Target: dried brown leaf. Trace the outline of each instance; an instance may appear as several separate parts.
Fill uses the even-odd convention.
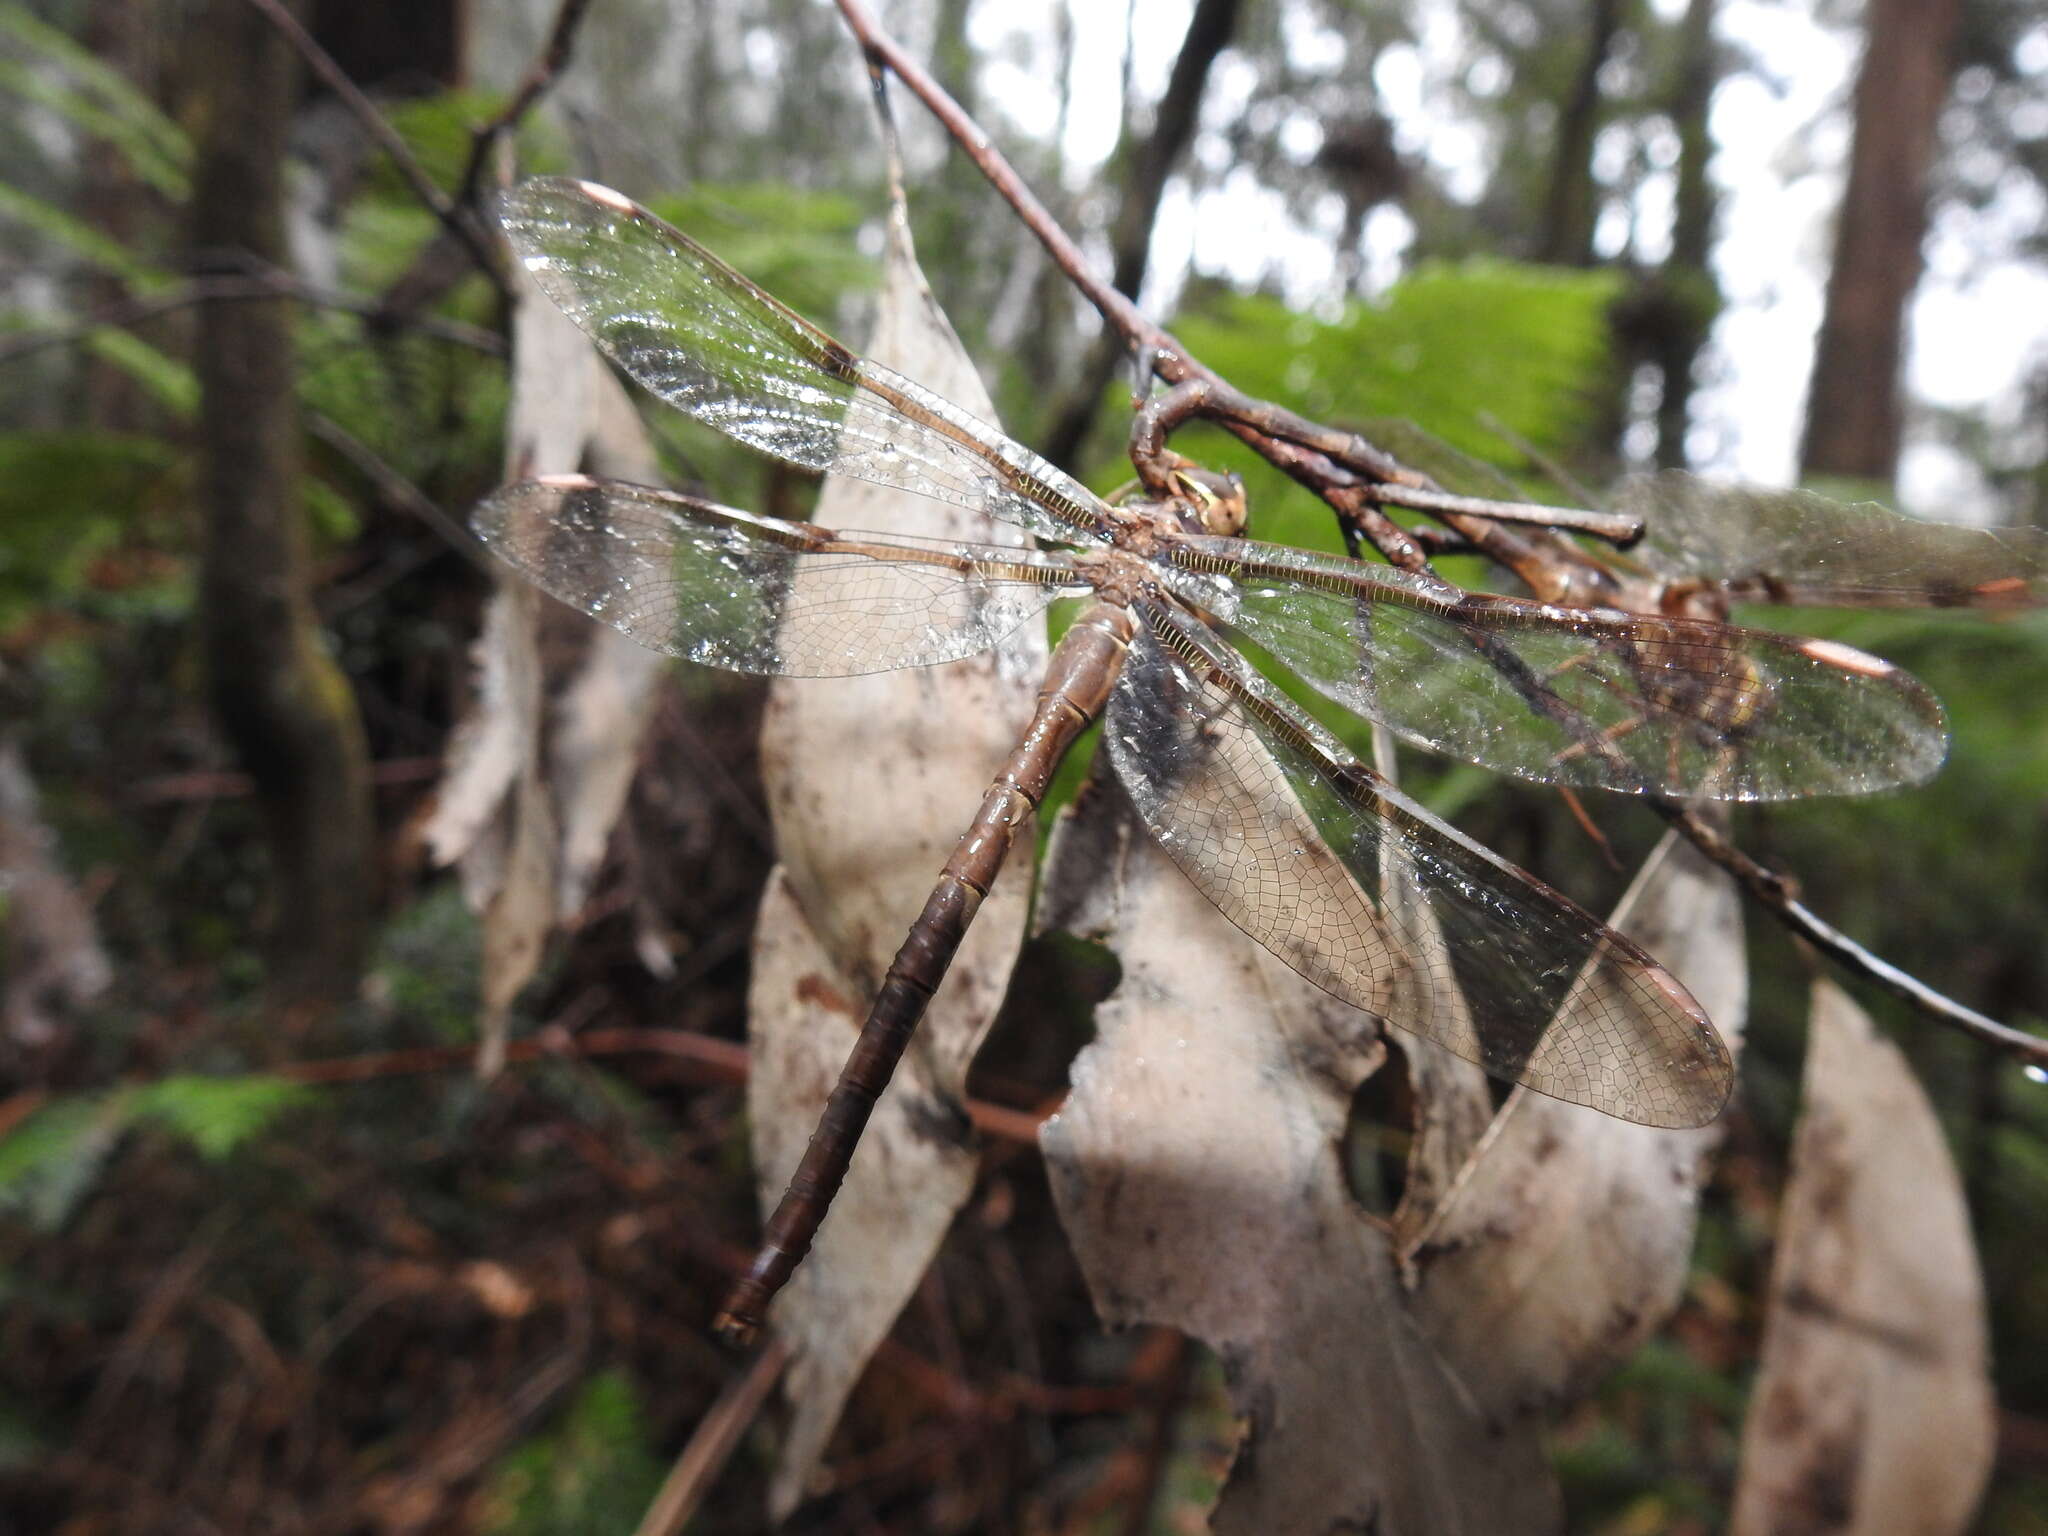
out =
[[[1314,988],[1231,926],[1185,879],[1139,826],[1119,786],[1096,782],[1061,822],[1047,865],[1044,923],[1109,940],[1123,965],[1119,989],[1096,1011],[1097,1039],[1075,1062],[1071,1096],[1041,1135],[1056,1202],[1102,1316],[1114,1325],[1147,1321],[1182,1328],[1219,1352],[1249,1437],[1213,1517],[1217,1531],[1445,1533],[1556,1529],[1557,1495],[1535,1434],[1524,1425],[1494,1431],[1476,1414],[1409,1315],[1384,1226],[1360,1209],[1345,1186],[1339,1151],[1355,1089],[1384,1059],[1375,1021]]]
[[[1990,1471],[1995,1439],[1994,1398],[1988,1374],[1985,1299],[1961,1184],[1935,1113],[1899,1052],[1841,990],[1823,979],[1814,986],[1803,1117],[1795,1134],[1761,1363],[1745,1429],[1732,1530],[1739,1536],[1805,1536],[1810,1533],[1935,1536],[1967,1530]]]
[[[1667,1318],[1680,1297],[1690,1255],[1705,1161],[1720,1140],[1717,1126],[1678,1132],[1639,1126],[1518,1088],[1475,1150],[1432,1223],[1405,1244],[1417,1280],[1416,1317],[1485,1413],[1497,1423],[1570,1401],[1598,1380]],[[1728,880],[1673,834],[1656,848],[1610,920],[1662,961],[1700,1000],[1733,1050],[1739,1049],[1747,986],[1739,897]]]
[[[759,1069],[749,1078],[749,1109],[763,1201],[779,1197],[884,972],[991,780],[1028,723],[1047,650],[1035,625],[993,652],[946,666],[843,679],[778,681],[770,691],[763,723],[762,768],[788,895],[772,886],[758,933],[749,1032]],[[1028,915],[1029,865],[1009,871],[985,901],[893,1084],[881,1101],[813,1254],[774,1309],[775,1328],[795,1349],[787,1383],[795,1414],[770,1499],[784,1513],[798,1500],[848,1391],[921,1277],[973,1179],[969,1132],[959,1108],[967,1066],[1000,1005]],[[872,355],[991,422],[994,408],[917,268],[899,208],[893,230]],[[837,478],[822,493],[816,519],[825,525],[1021,544],[1019,531],[935,502]],[[789,958],[808,938],[822,948],[809,966]],[[1032,847],[1028,828],[1017,839],[1021,863]],[[794,934],[798,913],[809,920],[809,934]],[[764,965],[781,979],[763,985]]]

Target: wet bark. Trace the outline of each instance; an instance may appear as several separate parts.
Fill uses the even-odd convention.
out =
[[[300,500],[301,446],[289,304],[280,300],[213,304],[201,310],[197,339],[202,501],[206,526],[200,613],[211,703],[221,732],[255,782],[271,856],[271,918],[266,939],[273,1001],[292,1010],[320,1009],[352,993],[365,949],[371,913],[374,846],[366,742],[348,682],[323,645],[310,595],[309,556]],[[295,60],[275,30],[245,0],[210,0],[203,11],[189,76],[199,149],[192,222],[193,271],[203,274],[245,269],[251,260],[284,266],[283,155],[295,87]]]
[[[1835,251],[1809,395],[1801,473],[1890,481],[1895,473],[1901,434],[1900,376],[1907,305],[1920,277],[1927,215],[1928,172],[1935,152],[1938,118],[1949,88],[1962,12],[1962,0],[1870,0],[1866,50],[1855,94],[1855,128],[1849,175],[1837,223]]]
[[[1124,172],[1112,234],[1113,286],[1135,299],[1144,276],[1153,231],[1167,179],[1192,139],[1211,68],[1236,31],[1241,0],[1198,0],[1149,137],[1123,160]],[[1043,440],[1041,451],[1056,464],[1072,466],[1082,452],[1102,395],[1119,364],[1122,348],[1116,337],[1106,333],[1092,350],[1086,367]]]

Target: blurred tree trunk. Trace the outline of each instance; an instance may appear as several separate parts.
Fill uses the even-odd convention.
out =
[[[1168,176],[1192,139],[1211,67],[1236,31],[1241,0],[1198,0],[1148,139],[1122,156],[1124,173],[1112,233],[1113,285],[1135,299],[1144,276],[1153,230]],[[1055,464],[1072,467],[1083,448],[1103,393],[1117,367],[1122,350],[1120,339],[1106,328],[1084,371],[1047,433],[1040,450]]]
[[[1673,233],[1670,254],[1658,269],[1642,276],[1616,306],[1612,317],[1618,351],[1629,371],[1645,362],[1657,369],[1661,386],[1656,419],[1655,461],[1660,468],[1685,468],[1688,462],[1686,441],[1697,360],[1723,302],[1710,262],[1716,199],[1707,173],[1713,149],[1707,118],[1718,69],[1712,31],[1715,0],[1691,0],[1679,29],[1675,74],[1665,100],[1680,139]]]
[[[372,895],[373,835],[366,742],[346,678],[324,649],[310,595],[309,560],[299,494],[301,465],[290,303],[281,299],[204,305],[197,336],[202,498],[207,525],[200,612],[213,706],[221,730],[253,778],[267,827],[272,873],[269,984],[274,1001],[297,1012],[342,1000],[353,990],[366,944]],[[192,54],[191,78],[198,146],[192,230],[194,274],[232,272],[256,263],[287,264],[283,220],[283,155],[294,97],[295,60],[275,30],[244,0],[209,0]]]
[[[1868,0],[1865,54],[1855,94],[1855,128],[1849,175],[1837,223],[1835,252],[1808,400],[1801,469],[1805,476],[1839,475],[1889,482],[1895,474],[1901,431],[1900,379],[1906,307],[1921,274],[1929,168],[1934,156],[1939,113],[1948,92],[1963,0]]]
[[[1708,174],[1713,149],[1708,117],[1718,72],[1713,30],[1715,0],[1690,0],[1682,25],[1680,62],[1672,101],[1672,117],[1680,137],[1672,250],[1663,270],[1670,315],[1658,339],[1655,359],[1661,375],[1656,461],[1660,468],[1684,468],[1688,463],[1686,440],[1697,360],[1723,303],[1710,263],[1716,199]]]
[[[1555,265],[1591,266],[1597,195],[1592,164],[1593,149],[1601,119],[1600,75],[1621,28],[1623,0],[1592,0],[1588,41],[1568,99],[1561,104],[1537,260]]]

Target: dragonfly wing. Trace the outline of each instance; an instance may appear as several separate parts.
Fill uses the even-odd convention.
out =
[[[1110,706],[1104,737],[1115,767],[1151,830],[1183,871],[1232,921],[1300,974],[1341,999],[1436,1041],[1502,1078],[1645,1125],[1701,1125],[1717,1115],[1732,1087],[1732,1061],[1715,1031],[1685,990],[1638,948],[1586,912],[1436,819],[1354,759],[1194,621],[1147,604]]]
[[[1641,516],[1649,532],[1633,556],[1664,577],[1727,582],[1741,598],[1755,601],[1867,607],[1961,607],[2015,609],[2048,604],[2048,533],[2032,528],[1977,528],[1906,517],[1876,503],[1844,503],[1813,492],[1718,484],[1676,470],[1627,479],[1615,494],[1615,509]]]
[[[919,493],[1017,524],[1043,536],[1076,540],[1102,527],[1099,499],[1044,460],[920,385],[852,353],[647,210],[606,188],[565,178],[526,181],[506,196],[500,217],[513,246],[542,289],[619,365],[655,395],[743,443],[797,465]]]
[[[670,492],[583,476],[559,476],[508,485],[478,506],[472,524],[487,546],[552,595],[652,648],[710,666],[756,674],[843,676],[953,661],[987,649],[1083,583],[1056,555],[1005,547],[830,530],[748,514]]]
[[[1809,795],[1861,793],[1922,781],[1936,772],[1946,751],[1946,732],[1939,703],[1910,673],[1845,645],[1697,621],[1560,607],[1465,591],[1435,579],[1271,545],[1187,538],[1171,557],[1204,583],[1188,595],[1215,605],[1218,618],[1269,650],[1318,690],[1416,744],[1528,780],[1731,800],[1775,800]]]
[[[1405,418],[1369,418],[1358,425],[1361,435],[1406,465],[1426,473],[1441,489],[1458,494],[1507,501],[1526,501],[1531,498],[1504,471],[1453,448]]]

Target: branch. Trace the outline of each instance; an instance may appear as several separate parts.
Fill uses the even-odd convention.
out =
[[[554,1060],[641,1054],[666,1056],[693,1065],[710,1081],[732,1085],[745,1083],[751,1064],[746,1045],[680,1029],[611,1028],[573,1033],[553,1023],[533,1035],[507,1042],[505,1060],[507,1066]],[[472,1043],[364,1055],[289,1062],[271,1070],[275,1076],[310,1085],[333,1085],[471,1069],[477,1053]],[[985,1135],[1018,1145],[1036,1147],[1039,1125],[1058,1109],[1054,1104],[1037,1113],[969,1097],[964,1106],[970,1121]]]
[[[1169,174],[1193,135],[1210,70],[1236,28],[1240,0],[1200,0],[1188,28],[1149,137],[1130,156],[1111,241],[1113,256],[1112,283],[1116,290],[1135,300],[1141,288],[1159,208]],[[1041,447],[1048,458],[1069,468],[1085,443],[1103,392],[1116,370],[1118,350],[1112,333],[1105,332],[1092,348],[1065,406],[1054,413],[1054,424]]]
[[[1984,1044],[2034,1064],[2048,1066],[2048,1039],[2010,1028],[1950,998],[1872,952],[1824,920],[1796,897],[1794,881],[1760,864],[1690,808],[1660,796],[1646,796],[1647,803],[1709,859],[1736,879],[1751,899],[1848,972],[1876,984],[1937,1021],[1948,1024]]]
[[[562,0],[547,42],[501,113],[473,133],[470,155],[457,189],[456,205],[467,210],[476,207],[484,167],[494,146],[517,126],[565,68],[573,51],[574,42],[590,0]]]
[[[480,571],[491,572],[495,567],[482,551],[479,540],[464,524],[446,512],[412,482],[332,418],[320,412],[309,410],[305,419],[308,432],[344,458],[389,501],[416,516]]]
[[[510,281],[496,248],[475,217],[473,211],[450,201],[434,182],[387,119],[280,0],[246,0],[276,28],[382,148],[423,205],[463,247],[502,295],[510,297]]]
[[[1083,254],[971,117],[869,14],[861,0],[836,0],[845,21],[870,60],[890,69],[916,95],[1044,246],[1053,262],[1133,349],[1149,359],[1156,375],[1173,386],[1197,380],[1229,392],[1244,407],[1214,418],[1257,453],[1330,504],[1347,528],[1363,532],[1392,564],[1414,571],[1427,563],[1422,547],[1379,511],[1370,493],[1377,482],[1389,480],[1427,490],[1441,490],[1426,474],[1405,467],[1358,436],[1308,422],[1274,404],[1252,401],[1233,389],[1091,267]],[[1585,557],[1566,541],[1542,531],[1522,532],[1468,512],[1440,511],[1434,514],[1480,551],[1534,584],[1562,563],[1586,566]],[[1344,442],[1357,457],[1362,476],[1316,444]]]
[[[103,327],[131,328],[168,313],[207,303],[290,298],[311,306],[359,315],[374,326],[396,324],[498,357],[506,351],[504,339],[493,332],[462,322],[426,314],[398,315],[373,299],[316,287],[281,269],[269,268],[246,275],[199,278],[169,292],[130,298],[62,326],[0,339],[0,365],[53,348],[74,345]]]

